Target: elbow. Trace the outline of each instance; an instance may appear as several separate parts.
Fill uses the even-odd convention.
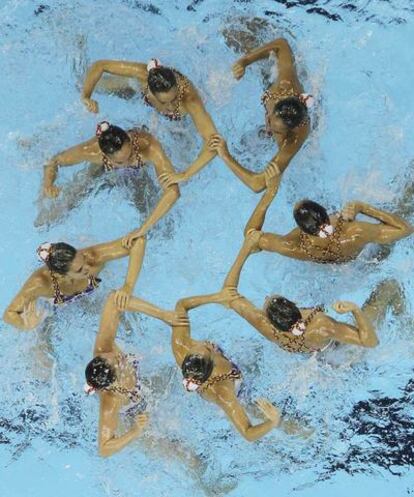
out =
[[[379,341],[376,335],[375,336],[369,339],[364,342],[364,346],[367,348],[374,348],[379,345]]]
[[[175,202],[179,199],[181,195],[180,190],[177,184],[173,184],[175,185],[171,185],[168,190],[169,194],[170,195],[173,202]]]
[[[176,311],[181,312],[186,311],[187,309],[185,305],[185,299],[181,299],[177,301],[175,308]]]
[[[106,444],[100,444],[98,449],[98,453],[100,457],[105,458],[107,458],[111,456],[112,455],[112,451],[108,449],[105,445]]]
[[[256,438],[253,433],[252,430],[248,429],[244,430],[239,432],[245,440],[249,442],[253,442],[256,441]]]

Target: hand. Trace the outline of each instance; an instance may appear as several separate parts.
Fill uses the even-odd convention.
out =
[[[147,413],[143,413],[145,414],[140,414],[135,418],[134,427],[138,435],[141,432],[148,422],[149,417]]]
[[[220,156],[218,157],[224,158],[228,157],[230,155],[228,150],[226,141],[219,135],[215,134],[210,136],[210,138],[208,142],[208,146],[210,150],[215,152]]]
[[[272,403],[267,400],[262,398],[256,401],[257,406],[261,411],[263,413],[264,417],[271,421],[274,425],[274,426],[278,426],[280,424],[281,420],[281,415],[279,409],[276,408]]]
[[[98,102],[90,98],[82,98],[82,101],[88,110],[89,111],[95,113],[99,113],[99,107]]]
[[[232,69],[233,75],[236,80],[239,80],[244,76],[245,72],[245,67],[246,67],[241,58],[240,60],[233,64]]]
[[[121,243],[123,248],[130,250],[137,239],[145,236],[145,232],[144,234],[141,229],[140,229],[133,231],[124,237],[122,239]]]
[[[114,298],[116,306],[119,311],[125,311],[129,303],[131,292],[130,288],[124,285],[121,289],[117,290],[114,295]]]
[[[229,307],[231,303],[232,302],[237,299],[240,298],[240,294],[238,292],[237,288],[233,286],[224,286],[220,293],[220,302]]]
[[[278,188],[280,182],[281,176],[280,170],[278,166],[277,161],[274,159],[269,162],[264,172],[265,177],[265,181],[267,188],[273,192]]]
[[[174,326],[189,326],[189,321],[188,314],[185,312],[172,312],[171,315],[171,325]]]
[[[355,304],[351,302],[345,301],[336,301],[332,306],[332,307],[337,313],[342,314],[343,314],[354,311],[355,310],[360,308]]]
[[[45,196],[51,198],[55,198],[58,196],[61,189],[53,185],[45,187],[44,186],[43,192]]]
[[[344,220],[349,222],[350,221],[354,221],[359,211],[359,202],[354,201],[352,202],[348,202],[343,208],[341,213]]]
[[[36,301],[32,301],[24,306],[22,314],[22,319],[26,330],[30,330],[35,328],[43,321],[46,316],[46,310],[39,311],[36,306]]]
[[[245,238],[245,243],[248,248],[253,249],[258,248],[260,239],[263,234],[263,232],[259,230],[253,228],[247,231]]]
[[[165,189],[173,185],[173,184],[177,184],[186,180],[185,174],[183,173],[173,173],[167,172],[169,173],[162,173],[158,178],[163,189],[164,188]]]

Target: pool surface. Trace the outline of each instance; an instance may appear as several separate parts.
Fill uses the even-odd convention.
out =
[[[98,120],[107,118],[125,128],[145,124],[156,134],[176,167],[181,171],[197,156],[199,138],[183,125],[171,125],[142,104],[133,82],[117,96],[100,89],[96,95],[101,111],[98,116],[87,112],[80,101],[80,89],[87,66],[98,58],[146,61],[155,56],[186,74],[199,89],[217,126],[242,164],[259,171],[273,155],[275,146],[262,136],[264,117],[259,97],[272,73],[269,61],[251,66],[239,83],[232,78],[231,65],[244,51],[283,35],[293,45],[304,88],[316,98],[312,133],[285,173],[278,196],[269,210],[264,229],[283,233],[293,228],[292,206],[300,199],[310,197],[333,210],[356,198],[395,212],[414,222],[413,182],[414,164],[414,107],[412,101],[414,3],[410,0],[152,0],[51,0],[44,4],[31,0],[2,0],[0,7],[0,104],[0,204],[1,314],[31,272],[39,266],[35,250],[42,241],[65,241],[79,247],[118,238],[140,224],[160,194],[153,172],[144,173],[150,178],[134,183],[127,175],[108,174],[88,184],[85,166],[60,171],[58,183],[65,186],[56,203],[38,200],[44,162],[57,152],[92,136]],[[270,293],[278,293],[305,306],[348,299],[362,305],[379,282],[394,277],[401,286],[405,309],[398,315],[389,312],[378,330],[381,345],[369,351],[349,347],[320,358],[289,355],[264,339],[236,315],[219,306],[205,306],[191,313],[194,337],[217,341],[244,371],[247,399],[268,398],[313,434],[308,437],[289,436],[276,429],[257,443],[245,443],[214,405],[185,394],[170,349],[170,328],[145,316],[127,314],[117,336],[122,348],[140,355],[150,418],[147,435],[108,460],[97,457],[98,401],[83,394],[84,368],[90,358],[106,293],[122,284],[128,261],[111,262],[102,273],[103,284],[91,298],[60,310],[33,332],[18,332],[1,322],[0,347],[0,496],[9,497],[205,497],[284,497],[414,496],[414,432],[413,241],[411,236],[390,249],[379,262],[369,249],[356,261],[333,269],[262,253],[250,258],[242,274],[240,290],[259,306]],[[136,293],[162,307],[171,308],[180,297],[218,291],[242,243],[243,229],[259,198],[236,179],[219,158],[181,188],[181,199],[150,234]]]

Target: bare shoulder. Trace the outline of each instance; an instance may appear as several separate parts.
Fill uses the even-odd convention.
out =
[[[137,128],[135,128],[130,130],[131,133],[132,131],[136,137],[137,135],[140,148],[144,150],[148,148],[154,143],[159,144],[158,140],[146,130]]]

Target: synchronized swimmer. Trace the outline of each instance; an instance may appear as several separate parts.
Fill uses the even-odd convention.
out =
[[[311,130],[310,111],[314,98],[306,93],[299,79],[292,50],[285,39],[279,38],[240,58],[233,66],[234,77],[240,81],[248,66],[272,54],[276,54],[278,78],[262,95],[267,132],[277,144],[278,151],[261,172],[255,173],[238,163],[228,150],[225,139],[219,134],[196,89],[188,78],[175,69],[162,65],[157,58],[148,63],[102,60],[95,62],[87,72],[82,93],[82,100],[89,111],[99,113],[98,103],[90,97],[103,73],[137,79],[142,89],[142,100],[170,121],[179,121],[189,114],[204,144],[197,158],[184,172],[177,172],[156,138],[142,127],[125,130],[106,121],[99,123],[94,137],[54,156],[44,167],[43,195],[54,199],[61,191],[55,184],[58,168],[86,162],[99,166],[106,172],[129,168],[137,172],[151,162],[164,195],[141,226],[120,239],[80,249],[63,242],[42,244],[36,252],[44,265],[30,276],[3,314],[4,321],[21,330],[34,330],[44,319],[46,314],[37,307],[39,299],[49,300],[57,307],[92,293],[100,282],[99,275],[107,262],[129,256],[129,263],[124,285],[108,296],[104,305],[92,359],[85,368],[85,394],[98,393],[100,405],[98,445],[100,455],[109,456],[120,450],[143,433],[149,417],[142,392],[137,357],[123,352],[116,343],[117,332],[123,312],[143,313],[164,322],[172,328],[171,349],[176,363],[181,372],[184,391],[198,393],[202,398],[217,405],[246,440],[255,442],[276,427],[284,428],[284,421],[278,408],[264,398],[255,402],[265,419],[256,425],[250,420],[238,396],[243,372],[216,343],[193,339],[188,312],[205,304],[220,304],[234,311],[266,338],[288,352],[306,354],[319,353],[336,344],[347,344],[370,348],[379,344],[375,326],[380,323],[392,302],[398,282],[386,279],[375,289],[362,307],[347,301],[335,301],[331,307],[339,314],[352,313],[355,325],[331,319],[323,306],[301,307],[284,296],[272,295],[265,298],[262,310],[237,291],[242,268],[251,254],[266,251],[312,263],[333,264],[348,263],[357,257],[368,243],[391,244],[413,233],[413,227],[398,216],[381,210],[361,201],[349,202],[340,212],[329,215],[323,206],[312,200],[301,200],[294,207],[292,216],[298,226],[286,235],[262,232],[267,212],[277,193],[284,172],[305,142]],[[145,256],[146,234],[169,211],[180,196],[179,183],[188,180],[218,155],[245,185],[255,192],[265,191],[245,227],[243,244],[220,290],[213,294],[184,298],[177,302],[174,310],[165,310],[132,294]],[[128,418],[130,426],[120,435],[121,420]],[[375,222],[356,220],[361,213]]]

